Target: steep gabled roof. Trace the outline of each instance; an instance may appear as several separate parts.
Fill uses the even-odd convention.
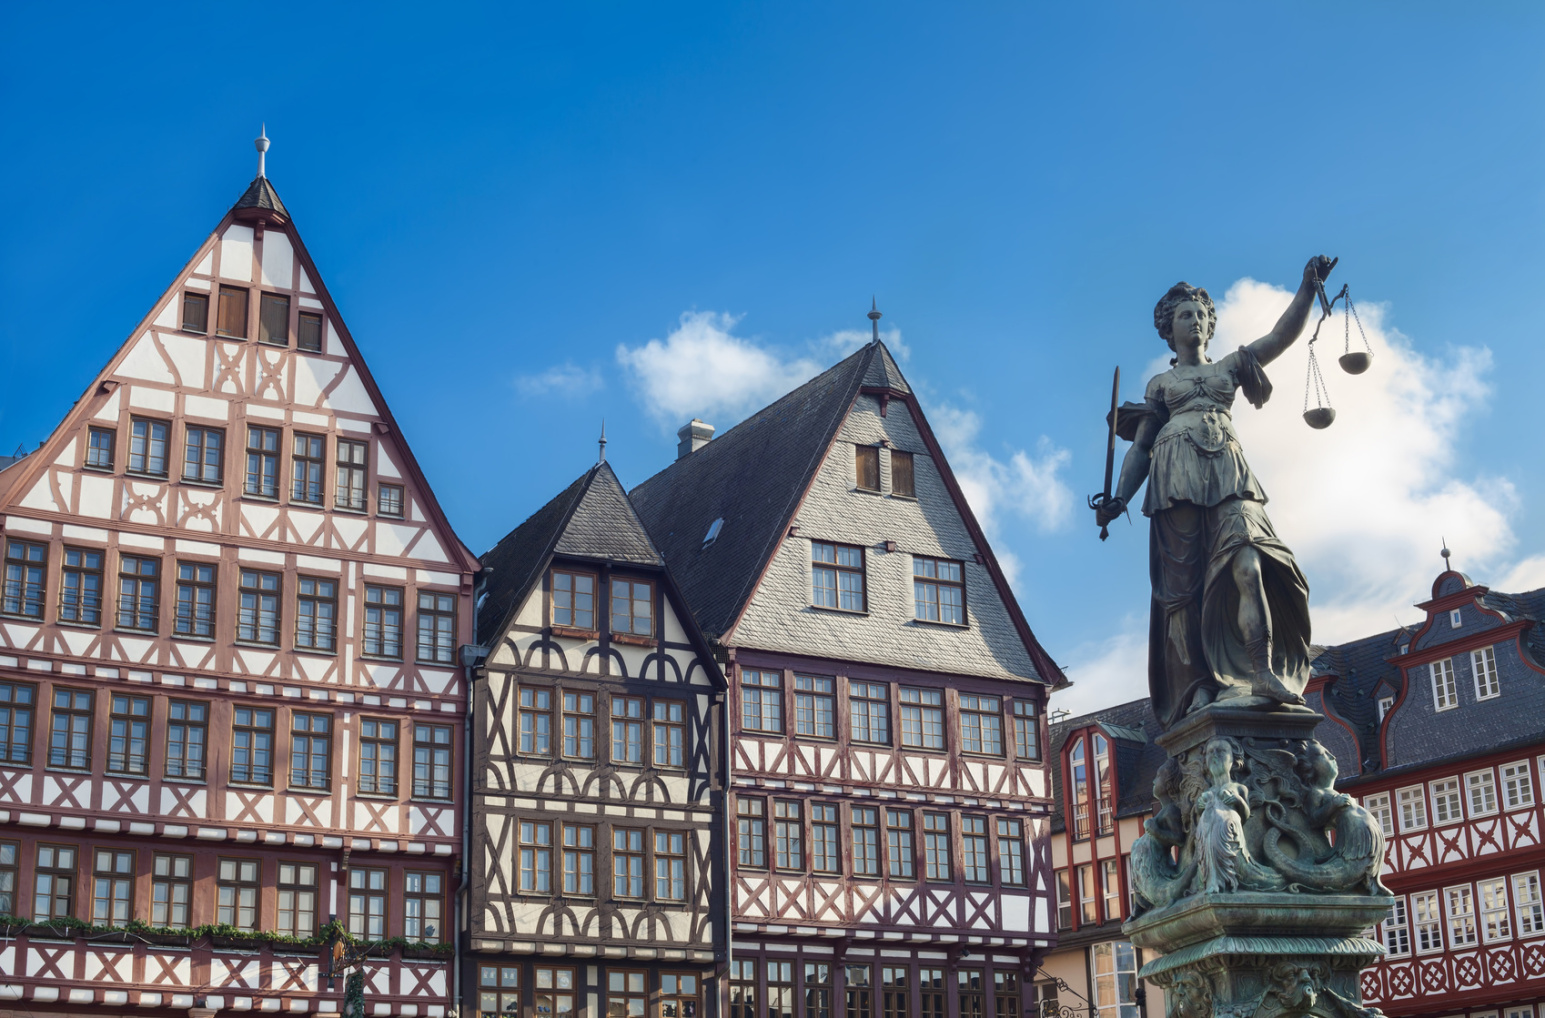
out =
[[[232,211],[250,209],[270,210],[288,219],[287,210],[274,189],[265,176],[256,177],[232,208]]]
[[[655,547],[610,465],[603,462],[593,467],[506,536],[480,558],[485,568],[491,570],[477,618],[478,641],[485,642],[508,625],[508,619],[530,593],[554,554],[663,569],[666,561]]]

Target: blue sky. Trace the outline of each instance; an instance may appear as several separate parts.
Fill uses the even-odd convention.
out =
[[[1154,300],[1178,278],[1230,295],[1218,342],[1234,342],[1274,315],[1310,254],[1338,254],[1378,353],[1373,371],[1354,380],[1326,364],[1340,419],[1325,433],[1302,426],[1303,344],[1272,368],[1278,396],[1262,413],[1240,406],[1240,426],[1282,535],[1300,554],[1313,591],[1318,638],[1347,639],[1414,618],[1446,536],[1460,564],[1484,582],[1545,585],[1544,487],[1533,440],[1544,360],[1537,292],[1545,260],[1545,9],[1535,5],[1356,4],[1142,5],[776,3],[679,5],[307,5],[7,6],[0,13],[0,99],[8,150],[0,170],[8,217],[0,238],[0,446],[41,440],[252,176],[256,127],[268,123],[270,173],[459,532],[479,552],[590,464],[603,415],[615,466],[630,485],[669,462],[676,426],[695,413],[722,427],[850,347],[873,293],[908,355],[904,364],[1007,559],[1032,626],[1077,683],[1067,705],[1091,707],[1140,693],[1147,592],[1143,527],[1120,524],[1102,546],[1081,503],[1100,481],[1110,369],[1120,362],[1131,399],[1165,350],[1150,326]]]

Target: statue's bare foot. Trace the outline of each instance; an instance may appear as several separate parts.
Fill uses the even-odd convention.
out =
[[[1300,705],[1306,704],[1304,698],[1286,688],[1270,670],[1261,670],[1256,673],[1252,685],[1252,693],[1256,696],[1264,697],[1281,704]]]

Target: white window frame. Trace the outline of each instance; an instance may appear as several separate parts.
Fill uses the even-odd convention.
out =
[[[1501,765],[1499,769],[1503,809],[1508,811],[1533,807],[1535,803],[1534,782],[1531,762],[1527,759]],[[1513,768],[1521,768],[1510,784],[1510,779],[1507,772]]]
[[[1461,822],[1465,819],[1463,788],[1457,776],[1429,782],[1429,794],[1431,798],[1431,822],[1434,827],[1443,826]]]
[[[1386,837],[1392,837],[1395,833],[1394,814],[1391,804],[1391,795],[1388,791],[1372,795],[1364,796],[1363,807],[1379,821],[1382,831]]]
[[[1435,712],[1441,712],[1457,708],[1458,702],[1453,663],[1451,657],[1429,663],[1429,674]]]
[[[1477,700],[1482,701],[1500,697],[1500,678],[1493,646],[1488,646],[1471,651],[1472,678],[1475,686]],[[1484,677],[1487,681],[1483,684]]]
[[[1489,944],[1512,940],[1512,921],[1509,907],[1508,880],[1504,875],[1477,881],[1477,903],[1480,920],[1480,931],[1483,942]]]
[[[1449,620],[1451,628],[1456,629],[1461,628],[1462,624],[1462,614],[1460,609],[1452,609],[1449,614]]]
[[[1392,696],[1386,696],[1378,699],[1377,703],[1378,717],[1379,722],[1382,723],[1393,708],[1395,698]]]
[[[1515,923],[1514,927],[1520,937],[1535,937],[1545,932],[1545,892],[1542,888],[1540,871],[1534,870],[1511,875]]]
[[[1499,812],[1499,800],[1495,775],[1493,767],[1466,773],[1464,777],[1464,784],[1466,795],[1466,804],[1471,817],[1491,816]],[[1491,801],[1488,807],[1484,801],[1477,807],[1477,789],[1489,789]]]
[[[1479,940],[1475,888],[1471,883],[1443,887],[1443,906],[1450,949],[1455,951],[1475,946]],[[1456,903],[1463,903],[1467,908],[1456,909]]]
[[[1442,953],[1444,949],[1443,920],[1438,892],[1434,890],[1414,893],[1410,896],[1413,925],[1413,952],[1418,955],[1424,955]],[[1430,940],[1434,946],[1422,947],[1423,932],[1431,933]]]
[[[1532,1005],[1509,1006],[1506,1011],[1506,1018],[1535,1018],[1535,1013]]]
[[[1402,833],[1424,830],[1428,827],[1428,814],[1424,786],[1416,785],[1396,790],[1399,809],[1399,826]],[[1420,814],[1414,815],[1406,809],[1408,801],[1414,803]],[[1414,792],[1414,796],[1408,799],[1407,793]]]
[[[1405,957],[1410,955],[1412,944],[1409,926],[1409,915],[1405,897],[1397,895],[1389,915],[1380,925],[1381,942],[1385,945],[1387,957]],[[1397,943],[1392,946],[1392,935]]]

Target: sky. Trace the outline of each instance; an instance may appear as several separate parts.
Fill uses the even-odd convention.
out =
[[[591,465],[604,418],[610,461],[630,487],[671,461],[677,427],[697,415],[723,430],[864,342],[870,302],[1013,582],[1032,629],[1075,684],[1052,704],[1078,713],[1144,695],[1148,592],[1145,520],[1119,521],[1101,544],[1084,499],[1100,489],[1111,372],[1119,364],[1127,400],[1169,357],[1152,326],[1152,305],[1177,279],[1208,287],[1219,302],[1218,352],[1268,331],[1312,254],[1337,255],[1375,359],[1367,375],[1341,373],[1342,317],[1325,322],[1318,346],[1337,421],[1319,432],[1301,422],[1308,336],[1270,368],[1276,394],[1263,410],[1236,406],[1236,422],[1277,528],[1309,576],[1316,643],[1340,642],[1418,621],[1446,540],[1460,569],[1503,591],[1545,586],[1545,480],[1535,439],[1545,359],[1537,291],[1545,270],[1545,7],[1535,4],[968,4],[779,2],[775,4],[4,5],[0,10],[0,112],[7,129],[0,188],[8,197],[0,251],[0,449],[42,441],[254,175],[258,126],[272,139],[267,169],[459,535],[480,553]]]

